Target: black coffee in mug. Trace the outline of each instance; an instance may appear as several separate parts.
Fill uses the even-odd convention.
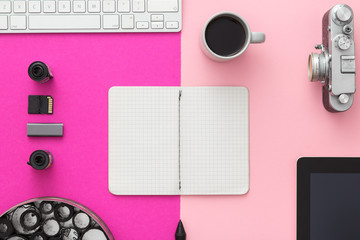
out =
[[[219,16],[210,21],[205,31],[205,36],[206,42],[209,48],[215,53],[221,56],[225,57],[234,55],[241,51],[245,44],[246,40],[246,30],[242,24],[238,20],[233,18],[229,16]]]

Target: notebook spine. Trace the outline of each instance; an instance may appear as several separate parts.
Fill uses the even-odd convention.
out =
[[[179,173],[179,190],[181,190],[181,120],[180,122],[181,116],[180,118],[181,110],[181,102],[182,90],[179,90],[179,107],[178,105],[179,112],[178,117],[179,115],[178,126],[179,135],[178,150],[178,155],[179,167],[178,165]]]

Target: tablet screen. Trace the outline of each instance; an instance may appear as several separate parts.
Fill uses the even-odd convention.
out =
[[[310,173],[310,240],[360,240],[360,173]]]

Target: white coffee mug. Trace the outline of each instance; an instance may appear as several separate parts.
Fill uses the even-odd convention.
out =
[[[243,54],[248,47],[250,43],[263,43],[265,40],[265,34],[260,32],[251,32],[250,28],[246,21],[242,17],[235,13],[231,12],[221,12],[212,16],[205,24],[202,31],[200,42],[202,51],[211,59],[216,61],[220,61],[222,62],[231,60]],[[243,29],[245,34],[245,38],[244,42],[241,47],[232,53],[231,54],[223,55],[215,52],[209,47],[208,42],[206,38],[206,32],[209,25],[215,19],[221,18],[222,17],[229,18],[234,21],[241,25]]]

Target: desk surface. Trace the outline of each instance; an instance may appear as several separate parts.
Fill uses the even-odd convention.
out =
[[[21,201],[40,196],[56,196],[68,198],[79,202],[94,210],[107,224],[117,239],[173,239],[175,228],[180,215],[184,222],[189,240],[284,239],[295,239],[296,223],[296,160],[301,156],[359,156],[360,129],[358,125],[360,117],[360,102],[356,94],[353,107],[346,113],[333,114],[326,112],[321,103],[321,86],[307,81],[307,56],[321,40],[321,20],[324,13],[338,2],[334,0],[292,2],[283,0],[242,2],[235,0],[213,1],[198,0],[194,1],[183,1],[183,30],[181,34],[89,34],[1,35],[0,74],[1,78],[0,99],[2,114],[0,121],[0,181],[2,188],[0,213]],[[248,87],[250,94],[250,192],[243,196],[230,196],[136,197],[112,196],[107,189],[107,91],[112,86],[180,86],[180,74],[182,86],[211,85],[235,85]],[[252,30],[266,32],[267,43],[249,47],[245,54],[236,60],[226,63],[215,63],[205,57],[199,49],[199,36],[203,24],[212,13],[229,10],[239,13],[248,21]],[[26,138],[26,122],[64,122],[64,138]],[[51,94],[54,98],[54,116],[27,115],[27,98],[28,94]],[[52,68],[56,78],[43,85],[30,81],[27,75],[27,66],[34,60],[42,60]],[[55,156],[54,166],[43,172],[36,172],[26,165],[30,153],[37,149],[49,149]],[[353,8],[357,27],[360,2],[351,0],[345,2]],[[359,40],[359,32],[355,30],[355,38]]]
[[[108,226],[116,239],[150,239],[156,235],[159,239],[167,239],[173,236],[180,212],[180,197],[127,197],[113,196],[108,190],[108,90],[111,86],[126,85],[180,85],[180,33],[175,34],[94,34],[0,35],[1,46],[0,51],[0,74],[2,84],[0,98],[2,113],[0,120],[0,168],[2,172],[0,176],[1,190],[0,212],[4,212],[10,207],[27,199],[43,196],[54,196],[68,198],[83,204],[98,214]],[[30,138],[26,136],[26,122],[64,122],[64,138]],[[27,99],[29,94],[38,94],[51,95],[54,99],[54,115],[27,115]],[[55,163],[48,170],[37,172],[26,164],[31,152],[38,149],[46,149],[53,153]],[[39,59],[50,66],[55,77],[47,83],[41,84],[29,79],[27,69],[30,63]]]
[[[190,86],[201,85],[238,85],[248,87],[250,95],[250,190],[247,195],[227,197],[216,196],[212,197],[203,197],[181,196],[181,215],[190,240],[209,239],[214,240],[219,239],[234,240],[243,239],[266,240],[296,240],[296,160],[302,156],[360,156],[360,151],[360,96],[356,93],[354,104],[348,112],[335,114],[327,112],[322,105],[321,83],[309,83],[307,75],[308,54],[315,51],[314,46],[321,42],[322,15],[333,6],[341,2],[333,0],[314,1],[310,0],[298,1],[277,0],[271,1],[260,0],[248,1],[228,0],[220,1],[184,1],[184,12],[182,38],[182,85]],[[236,60],[226,63],[215,63],[203,56],[198,46],[199,36],[203,23],[215,12],[229,9],[242,15],[249,23],[251,30],[265,32],[267,38],[265,44],[251,45],[245,53]],[[348,0],[343,2],[352,6],[355,16],[355,38],[357,44],[360,37],[360,32],[357,27],[360,23],[360,1]],[[359,55],[359,44],[356,48],[356,54]]]

